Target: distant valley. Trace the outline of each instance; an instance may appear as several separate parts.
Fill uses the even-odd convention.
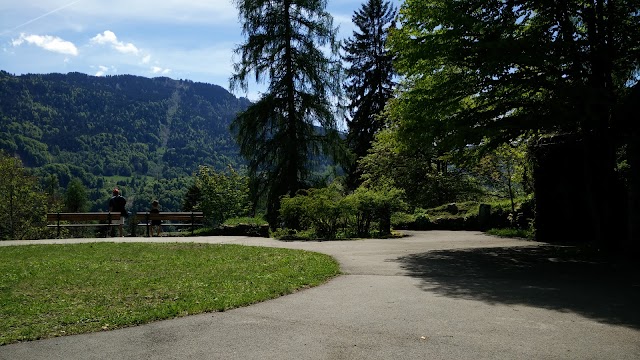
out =
[[[64,188],[72,178],[80,178],[89,189],[97,191],[110,186],[118,179],[127,179],[135,181],[169,181],[190,176],[200,164],[222,169],[230,165],[237,167],[242,163],[237,146],[229,130],[229,125],[237,113],[251,104],[247,98],[237,98],[220,86],[166,78],[149,78],[127,75],[97,77],[79,73],[59,74],[32,74],[16,76],[0,70],[0,149],[19,157],[26,166],[32,168],[42,177],[55,177],[58,186]],[[93,194],[91,199],[101,203],[100,194]],[[128,184],[134,192],[135,185]]]

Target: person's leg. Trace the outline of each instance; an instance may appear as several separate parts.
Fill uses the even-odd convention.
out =
[[[120,237],[123,237],[124,236],[123,233],[124,219],[124,217],[121,217],[119,227],[119,231]]]

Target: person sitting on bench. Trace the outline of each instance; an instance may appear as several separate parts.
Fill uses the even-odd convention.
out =
[[[161,220],[157,220],[153,219],[155,220],[151,220],[150,231],[150,237],[153,237],[154,229],[155,228],[157,236],[161,236],[162,232],[162,224]],[[152,205],[152,207],[150,211],[150,214],[158,214],[160,213],[158,200],[153,200]]]

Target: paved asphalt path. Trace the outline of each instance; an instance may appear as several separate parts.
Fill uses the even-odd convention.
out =
[[[339,261],[344,274],[321,286],[258,304],[225,312],[202,314],[123,329],[0,346],[0,359],[370,359],[640,359],[640,282],[637,276],[624,277],[626,272],[611,265],[573,256],[561,248],[539,243],[487,236],[477,232],[432,231],[428,232],[406,232],[409,236],[399,239],[323,242],[281,242],[271,239],[240,237],[160,238],[152,241],[174,241],[224,243],[304,249],[330,254]],[[65,243],[95,241],[112,241],[116,239],[76,239],[72,240],[39,240],[38,243]],[[124,238],[128,242],[151,241],[147,238]],[[1,246],[25,242],[0,242]]]

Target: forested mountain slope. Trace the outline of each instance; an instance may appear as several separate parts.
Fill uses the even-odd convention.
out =
[[[60,74],[32,74],[16,76],[0,70],[0,149],[19,156],[25,165],[36,169],[43,175],[56,175],[63,188],[72,176],[80,178],[89,186],[98,178],[116,176],[131,177],[150,176],[156,179],[169,179],[192,174],[200,164],[221,168],[241,162],[236,145],[229,131],[229,125],[238,111],[245,109],[250,101],[244,98],[238,99],[220,86],[166,78],[149,78],[127,75],[96,77],[78,73]]]

